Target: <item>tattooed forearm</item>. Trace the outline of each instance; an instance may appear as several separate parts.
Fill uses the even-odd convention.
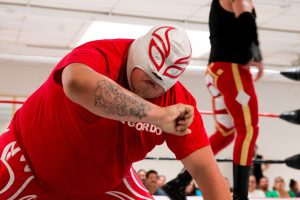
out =
[[[97,85],[94,91],[94,106],[99,107],[107,114],[122,116],[132,116],[137,118],[141,120],[143,117],[147,117],[147,113],[151,110],[151,105],[141,101],[140,97],[124,93],[119,87],[106,80],[101,80],[97,82]]]

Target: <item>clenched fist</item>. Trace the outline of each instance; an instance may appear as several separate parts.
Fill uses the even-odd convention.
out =
[[[164,132],[181,136],[192,133],[191,132],[191,131],[188,127],[190,126],[193,121],[194,115],[194,107],[189,105],[181,104],[177,104],[166,107],[162,107],[161,114],[161,115],[157,124]]]

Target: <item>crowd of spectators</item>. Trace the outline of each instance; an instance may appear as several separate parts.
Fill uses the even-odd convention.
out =
[[[252,174],[249,179],[249,198],[287,198],[300,197],[299,185],[297,181],[293,179],[290,180],[288,187],[285,183],[285,180],[280,176],[275,178],[272,187],[269,183],[269,179],[265,176],[261,176],[259,180],[256,180],[256,175]],[[167,194],[162,190],[162,186],[166,183],[166,176],[159,174],[156,170],[151,170],[147,171],[143,169],[141,169],[137,172],[140,179],[143,183],[147,189],[152,195],[160,196],[164,196]],[[191,183],[187,186],[185,191],[187,196],[202,196],[201,192],[197,185],[196,185],[195,181],[191,181]],[[224,177],[227,182],[230,189],[232,191],[231,185],[227,177]]]

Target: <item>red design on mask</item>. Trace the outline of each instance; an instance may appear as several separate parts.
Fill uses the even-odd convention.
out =
[[[168,26],[162,26],[164,27],[160,27],[153,32],[152,35],[153,36],[150,42],[148,51],[150,59],[155,67],[159,73],[159,75],[163,75],[174,79],[178,77],[184,72],[186,66],[182,67],[179,65],[188,65],[191,54],[188,56],[179,59],[175,61],[173,65],[168,66],[161,74],[159,71],[161,70],[170,54],[171,50],[171,46],[169,38],[169,32],[174,29],[176,28]],[[153,53],[154,49],[155,50],[159,53],[160,58],[156,59],[154,58]],[[159,35],[157,31],[164,31],[163,34]],[[158,41],[159,43],[161,45],[158,45]],[[160,63],[157,62],[160,61]]]

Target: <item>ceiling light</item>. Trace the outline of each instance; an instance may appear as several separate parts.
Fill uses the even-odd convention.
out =
[[[152,26],[144,25],[132,24],[118,23],[98,21],[94,21],[90,26],[76,45],[80,45],[86,42],[94,40],[108,39],[125,38],[130,38],[135,39],[145,34]],[[210,48],[209,38],[209,34],[207,31],[193,30],[189,30],[185,29],[190,39],[191,44],[193,52],[192,58],[199,57],[209,52]]]

